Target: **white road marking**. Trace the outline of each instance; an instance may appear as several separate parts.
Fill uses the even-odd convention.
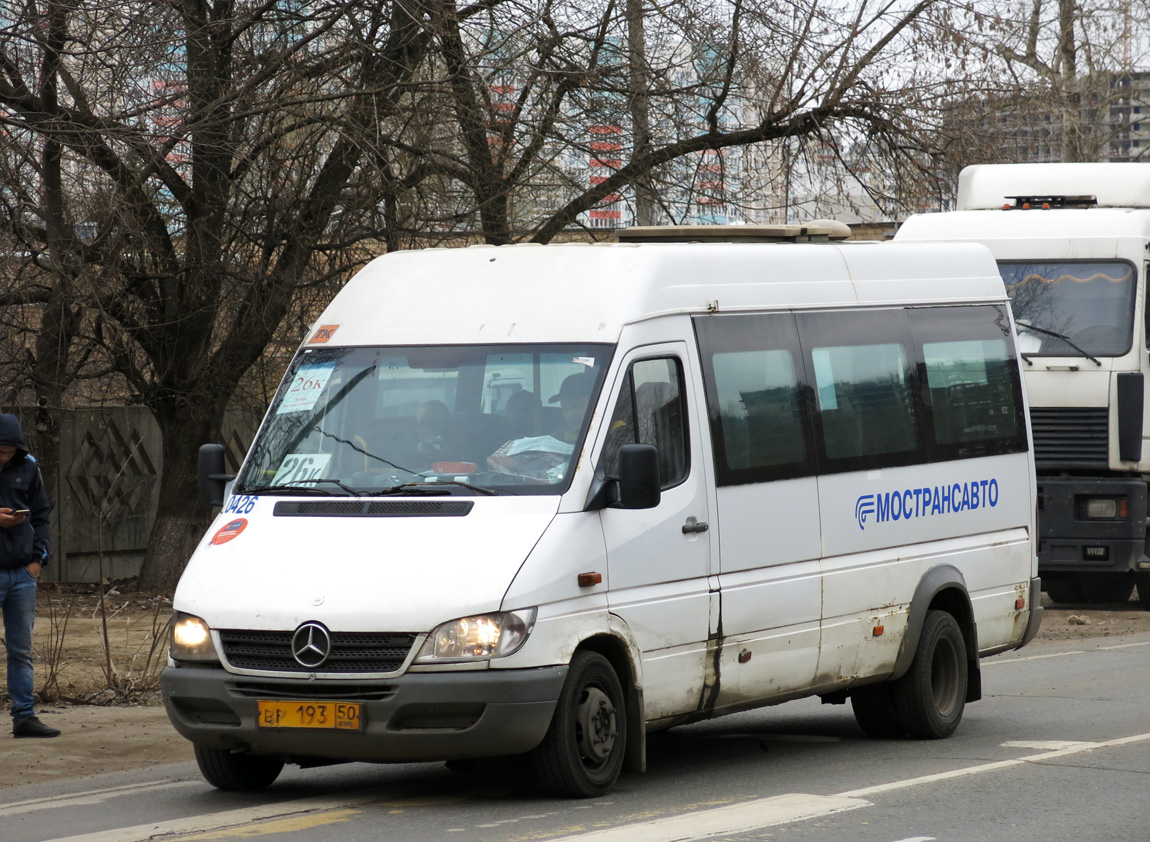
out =
[[[194,786],[202,789],[202,783],[197,781],[169,781],[134,784],[76,793],[45,797],[0,805],[0,817],[51,808],[83,806],[101,803],[116,797],[135,795],[173,788]]]
[[[1129,643],[1102,647],[1098,647],[1103,651],[1116,650],[1146,646],[1150,646],[1150,641],[1144,641],[1146,642]]]
[[[915,786],[966,777],[1032,763],[1038,763],[1089,751],[1105,748],[1118,747],[1146,741],[1150,741],[1150,732],[1138,735],[1054,750],[1010,760],[988,763],[925,776],[882,784],[839,793],[841,797],[867,798],[875,795]]]
[[[858,798],[796,794],[790,794],[764,798],[728,806],[669,816],[655,820],[556,838],[549,842],[686,842],[753,830],[837,813],[862,807],[870,806],[870,802]]]
[[[983,668],[1017,663],[1021,662],[1062,657],[1066,656],[1086,654],[1086,650],[1071,650],[1063,652],[1006,659],[982,661],[980,665]],[[1112,651],[1146,646],[1150,646],[1150,641],[1139,642],[1099,647],[1094,651]]]
[[[1096,747],[1098,744],[1094,742],[1082,741],[1009,741],[1001,744],[1002,747],[1052,751],[1070,748],[1087,747]]]
[[[981,668],[1014,664],[1021,662],[1054,658],[1075,655],[1085,654],[1084,650],[1074,650],[1070,651],[1023,657],[992,661],[983,661],[979,664]]]
[[[899,842],[937,842],[935,837],[924,837],[915,837],[902,840],[899,840]]]
[[[333,811],[380,801],[378,795],[362,795],[343,798],[318,797],[220,812],[68,837],[54,840],[50,842],[142,842],[166,836],[191,834],[237,827],[271,819],[280,819],[320,812]]]
[[[796,822],[870,806],[873,796],[917,786],[936,783],[1036,763],[1042,763],[1082,753],[1150,741],[1150,732],[1101,742],[1020,742],[1007,744],[1021,748],[1040,747],[1048,750],[1014,759],[988,763],[865,787],[832,795],[788,794],[753,800],[727,806],[665,816],[657,819],[566,836],[551,842],[687,842]],[[200,833],[240,827],[256,822],[364,806],[380,801],[378,795],[362,795],[343,798],[316,797],[69,837],[51,842],[142,842],[164,836]],[[108,789],[60,797],[61,802],[84,803],[76,799],[113,797],[141,786]],[[51,805],[53,798],[11,805],[6,809]],[[918,837],[901,842],[929,842],[932,837]],[[164,782],[154,788],[181,785],[177,782]]]
[[[1065,652],[1051,652],[1047,655],[1031,655],[1024,658],[1008,658],[1004,660],[986,660],[982,661],[981,667],[996,666],[1002,666],[1006,664],[1018,664],[1025,660],[1043,660],[1049,658],[1064,658],[1068,655],[1086,655],[1086,649],[1073,649]],[[1122,643],[1112,646],[1100,646],[1096,649],[1090,651],[1101,652],[1111,652],[1118,649],[1133,649],[1137,646],[1150,646],[1150,641],[1143,641],[1139,643]]]

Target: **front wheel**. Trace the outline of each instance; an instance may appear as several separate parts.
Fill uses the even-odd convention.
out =
[[[556,795],[587,798],[601,796],[612,788],[622,769],[626,740],[626,714],[623,690],[614,669],[606,658],[594,652],[578,652],[572,660],[551,724],[543,741],[534,753],[534,765],[545,787]]]
[[[207,782],[219,789],[227,791],[253,791],[263,789],[271,785],[282,771],[284,763],[276,758],[231,752],[225,749],[206,748],[194,744],[194,754],[201,773]]]
[[[968,679],[965,642],[961,630],[953,616],[944,611],[932,610],[927,612],[913,661],[907,673],[892,684],[894,704],[903,725],[911,738],[936,739],[948,737],[955,731],[963,715]]]

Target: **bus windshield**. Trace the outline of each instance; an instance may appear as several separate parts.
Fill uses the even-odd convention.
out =
[[[379,496],[395,494],[561,494],[568,486],[611,353],[610,345],[564,345],[364,347],[305,349],[292,361],[235,486],[238,493]]]
[[[999,266],[1011,303],[1018,331],[1020,352],[1026,356],[1083,356],[1114,357],[1128,353],[1132,343],[1134,298],[1136,286],[1136,273],[1133,264],[1120,260],[1101,261],[1066,261],[1000,262]]]

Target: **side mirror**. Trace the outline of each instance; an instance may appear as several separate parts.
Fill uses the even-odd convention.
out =
[[[200,447],[198,454],[198,496],[201,504],[214,507],[222,507],[227,483],[234,479],[234,475],[226,474],[225,447],[221,444],[205,444]]]
[[[619,457],[618,499],[614,507],[628,509],[644,509],[656,507],[661,500],[661,482],[657,447],[647,444],[628,444],[621,447]]]

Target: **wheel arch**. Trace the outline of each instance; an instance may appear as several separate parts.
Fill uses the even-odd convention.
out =
[[[979,664],[977,627],[969,594],[962,571],[952,565],[944,564],[929,569],[920,580],[911,601],[906,632],[900,646],[891,680],[901,678],[909,670],[917,649],[921,633],[928,611],[941,610],[952,615],[961,629],[966,650],[968,668],[967,703],[981,699],[981,677]]]

